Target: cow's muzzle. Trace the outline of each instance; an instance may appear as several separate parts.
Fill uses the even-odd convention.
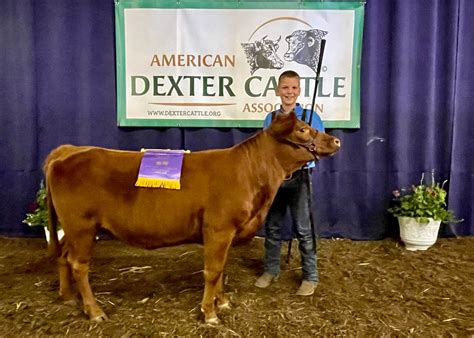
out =
[[[325,146],[317,146],[315,142],[317,137],[312,137],[306,142],[297,142],[290,140],[286,140],[289,142],[297,146],[301,146],[305,148],[312,154],[316,161],[320,159],[321,157],[326,156],[331,156],[338,151],[341,146],[341,140],[335,137],[332,137]]]
[[[316,160],[318,160],[323,156],[332,156],[339,150],[341,146],[341,140],[335,137],[331,137],[333,138],[328,142],[327,146],[327,150],[322,147],[317,147],[313,143],[313,149],[312,153]]]

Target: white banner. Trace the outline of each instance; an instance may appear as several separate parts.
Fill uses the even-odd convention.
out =
[[[212,127],[261,127],[267,113],[276,109],[280,101],[275,92],[279,74],[285,70],[292,69],[300,74],[302,91],[299,102],[310,109],[313,97],[317,64],[322,40],[326,41],[314,111],[319,113],[327,127],[359,128],[359,96],[361,21],[359,10],[364,5],[352,2],[348,9],[334,8],[307,8],[284,9],[268,8],[277,3],[265,3],[266,8],[149,8],[161,2],[152,1],[146,6],[128,8],[134,1],[121,1],[117,3],[116,17],[117,21],[118,121],[119,126],[181,126]]]

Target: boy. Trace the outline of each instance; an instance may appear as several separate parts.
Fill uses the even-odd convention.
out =
[[[318,276],[316,264],[316,243],[313,243],[313,237],[310,216],[311,170],[315,166],[314,162],[309,162],[305,167],[293,173],[292,177],[284,181],[279,189],[267,216],[265,223],[265,242],[264,273],[255,281],[255,286],[262,288],[268,287],[272,282],[277,280],[280,272],[281,226],[288,207],[289,207],[293,224],[293,230],[298,240],[302,265],[303,277],[302,282],[295,295],[308,296],[313,294],[318,280]],[[267,115],[264,122],[264,129],[269,125],[276,114],[287,114],[294,110],[298,118],[306,121],[310,120],[311,111],[306,111],[296,102],[301,92],[299,75],[295,71],[288,70],[279,75],[277,93],[281,101],[281,108]],[[311,126],[319,131],[324,131],[323,124],[319,115],[313,112]]]

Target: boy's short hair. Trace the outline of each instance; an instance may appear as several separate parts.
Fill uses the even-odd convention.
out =
[[[280,74],[279,78],[278,79],[278,83],[280,83],[283,78],[296,78],[300,79],[300,77],[298,73],[292,70],[287,70]]]

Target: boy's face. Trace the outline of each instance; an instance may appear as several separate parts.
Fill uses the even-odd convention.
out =
[[[301,91],[299,78],[295,77],[285,77],[280,80],[279,85],[277,89],[277,95],[280,96],[281,102],[284,107],[293,107],[296,103]]]

